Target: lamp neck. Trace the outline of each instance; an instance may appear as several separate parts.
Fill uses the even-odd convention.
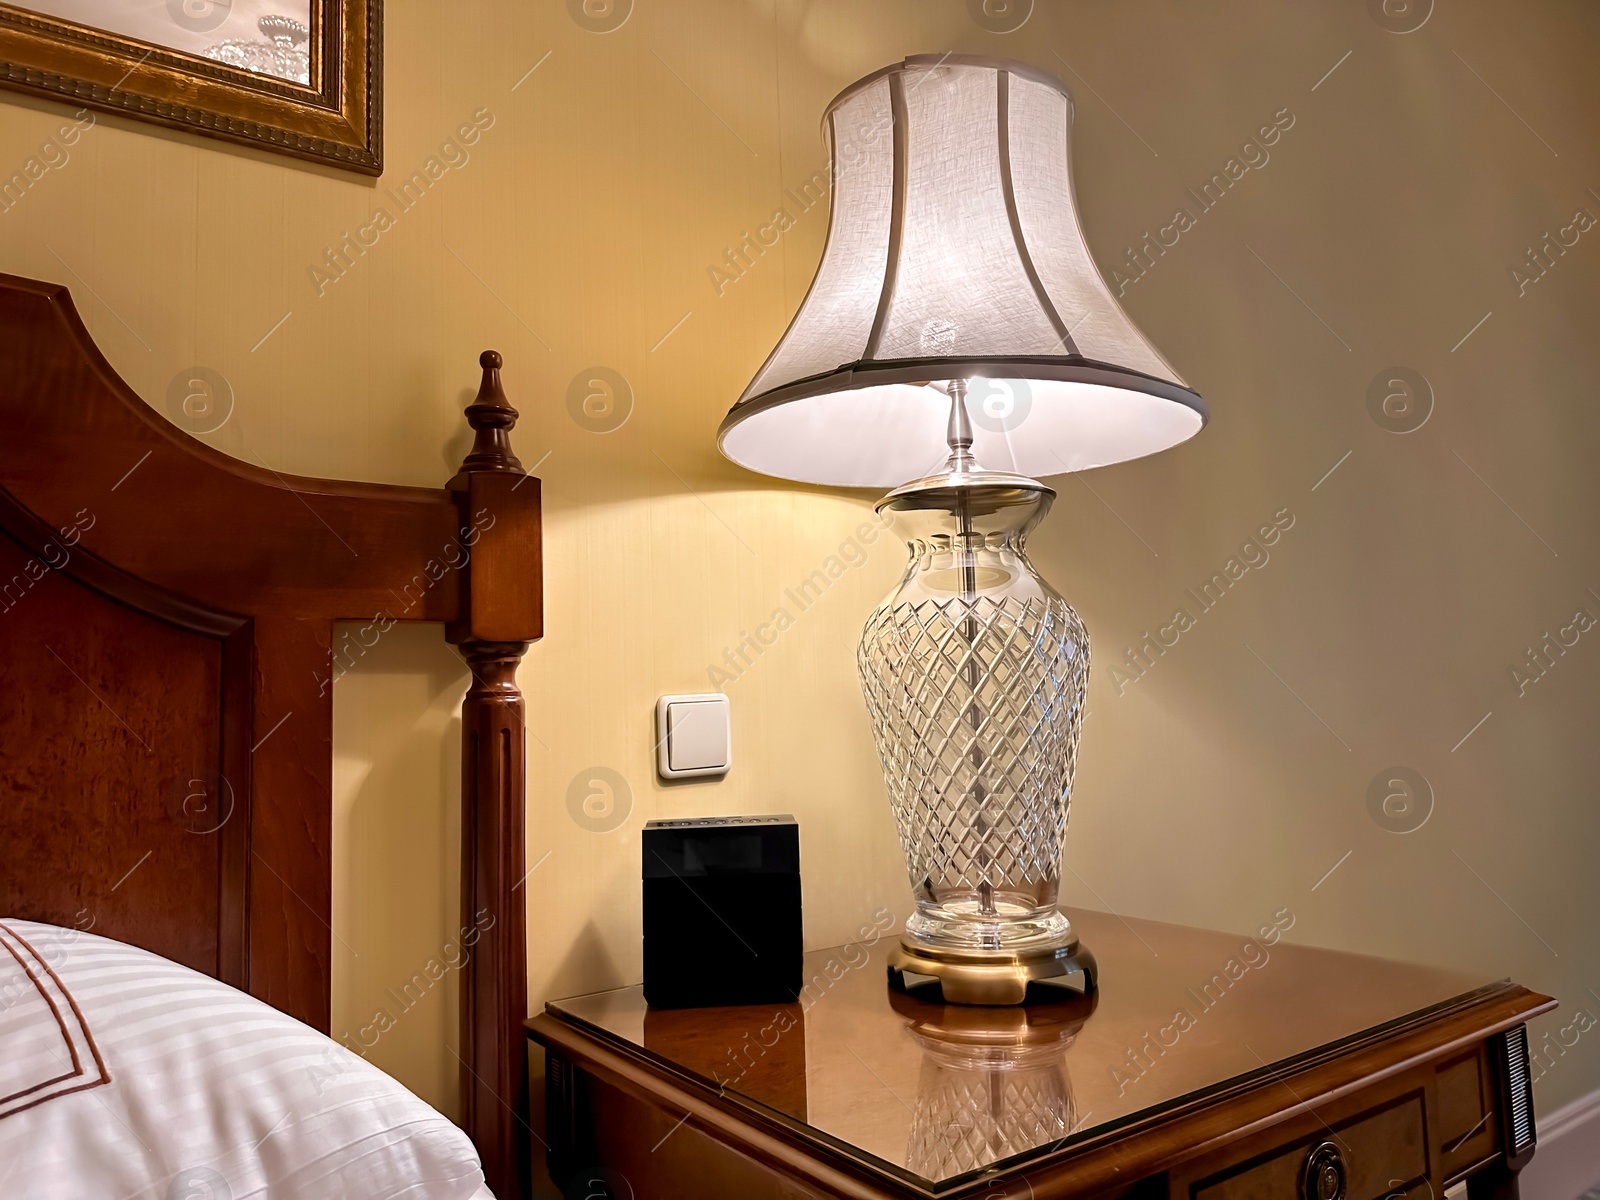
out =
[[[966,379],[955,379],[948,382],[947,389],[951,402],[951,408],[947,428],[947,442],[951,455],[944,466],[947,472],[963,474],[975,471],[978,465],[971,452],[973,434],[966,403],[968,385]]]
[[[964,378],[927,385],[947,393],[951,401],[947,430],[948,457],[939,469],[927,476],[908,482],[890,492],[877,506],[878,511],[905,513],[924,511],[955,514],[964,532],[985,524],[989,515],[1020,507],[1037,509],[1037,516],[1027,525],[1030,529],[1048,508],[1056,492],[1041,482],[1012,472],[987,470],[979,464],[972,452],[974,437],[966,403],[969,382]]]

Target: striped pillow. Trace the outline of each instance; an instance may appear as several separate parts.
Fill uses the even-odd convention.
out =
[[[463,1200],[488,1196],[476,1152],[463,1132],[388,1076],[335,1042],[244,993],[151,953],[80,931],[18,920],[0,921],[0,1195],[10,1198],[141,1200],[244,1200],[248,1197],[305,1198],[405,1197],[409,1200]]]

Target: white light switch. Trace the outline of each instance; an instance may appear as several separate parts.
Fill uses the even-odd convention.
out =
[[[658,700],[656,712],[658,772],[664,778],[726,774],[731,765],[730,707],[728,698],[720,693],[663,696]]]

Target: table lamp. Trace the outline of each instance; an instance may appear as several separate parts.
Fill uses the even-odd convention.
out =
[[[861,79],[834,99],[823,118],[831,169],[830,229],[817,275],[786,333],[722,423],[718,445],[730,460],[760,473],[834,487],[895,488],[876,506],[893,514],[907,538],[911,561],[897,588],[867,620],[857,660],[916,904],[889,967],[892,985],[938,986],[947,1003],[1012,1004],[1079,973],[1092,989],[1096,966],[1056,903],[1089,665],[1088,634],[1074,610],[1030,565],[1023,546],[1056,494],[1032,477],[1091,468],[1155,453],[1192,437],[1206,422],[1206,408],[1124,314],[1095,267],[1081,232],[1068,161],[1073,100],[1061,82],[1026,66],[951,54],[913,57]]]

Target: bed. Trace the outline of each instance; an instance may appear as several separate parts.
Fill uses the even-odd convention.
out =
[[[465,411],[476,439],[459,472],[441,489],[418,489],[287,476],[222,455],[171,424],[137,397],[97,351],[64,287],[0,274],[0,757],[0,1027],[12,1036],[0,1073],[0,1143],[43,1155],[73,1112],[115,1128],[110,1109],[144,1071],[171,1067],[148,1037],[165,1020],[200,1034],[265,1039],[330,1028],[332,685],[349,638],[367,643],[398,621],[441,622],[473,673],[462,714],[462,928],[476,931],[460,962],[462,1126],[476,1150],[488,1188],[503,1200],[527,1191],[527,1114],[523,707],[514,672],[529,643],[542,635],[540,487],[510,449],[517,414],[501,388],[499,354],[483,353],[479,396]],[[214,1146],[260,1133],[261,1114],[232,1112],[261,1082],[221,1081],[233,1098],[150,1121],[211,1121]],[[165,1158],[148,1144],[163,1130],[134,1128],[153,1196],[223,1194],[183,1182],[182,1171],[212,1168]],[[228,1181],[232,1195],[320,1195],[317,1183],[285,1184],[259,1152],[251,1170]],[[201,1088],[197,1061],[235,1062],[241,1052],[225,1040],[205,1047],[181,1043],[174,1087]],[[322,1038],[344,1086],[383,1089]],[[287,1100],[265,1146],[280,1149],[300,1123]],[[169,1001],[131,1017],[124,1009],[138,990],[137,980]],[[7,1194],[75,1194],[17,1176],[0,1187]],[[401,1104],[392,1115],[402,1125],[427,1119]],[[368,1157],[405,1167],[377,1141]],[[93,1026],[134,1019],[137,1031]]]

